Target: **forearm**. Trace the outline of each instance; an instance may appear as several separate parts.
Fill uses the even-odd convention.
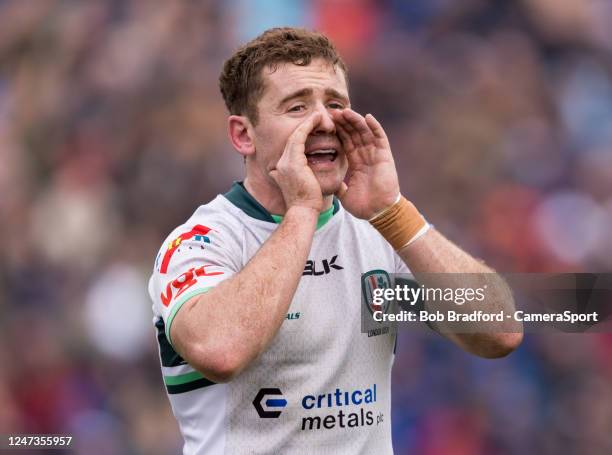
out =
[[[480,263],[432,229],[427,230],[426,221],[412,203],[401,196],[399,182],[387,136],[379,122],[370,113],[364,117],[349,108],[333,112],[339,136],[345,149],[349,151],[349,178],[337,193],[344,207],[356,217],[368,220],[399,254],[418,279],[418,273],[455,273],[488,275],[496,281],[490,290],[489,305],[508,310],[513,308],[513,299],[505,283],[485,265]],[[521,333],[511,334],[478,334],[473,336],[445,334],[469,351],[484,356],[495,356],[508,352],[520,343]],[[421,282],[426,286],[431,283]]]
[[[425,235],[397,252],[419,282],[427,287],[476,288],[486,288],[485,298],[481,301],[475,300],[463,305],[454,305],[453,310],[457,312],[469,312],[482,310],[484,313],[491,314],[503,311],[505,315],[512,313],[515,307],[511,291],[503,279],[491,269],[462,250],[435,230],[431,228]],[[440,324],[433,326],[437,331],[455,342],[468,352],[485,357],[497,357],[505,355],[515,349],[522,340],[522,326],[514,321],[510,327],[506,323],[502,328],[478,333],[456,333]],[[441,305],[435,301],[432,305]]]
[[[482,263],[476,260],[442,235],[436,230],[432,228],[421,237],[398,251],[399,255],[413,273],[491,273],[494,271]]]
[[[315,210],[296,206],[289,209],[280,225],[241,271],[209,291],[188,301],[177,315],[171,328],[173,341],[178,352],[193,366],[212,379],[226,380],[240,371],[265,350],[283,322],[303,271],[311,245],[318,214]]]

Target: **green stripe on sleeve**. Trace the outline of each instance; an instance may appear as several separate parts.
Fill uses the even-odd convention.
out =
[[[167,339],[172,347],[172,341],[170,335],[170,330],[172,322],[178,311],[185,303],[193,297],[200,294],[208,292],[213,287],[207,287],[194,290],[186,294],[175,304],[170,313],[167,319],[166,329],[166,335]]]
[[[192,372],[183,374],[175,376],[164,376],[164,381],[166,385],[178,385],[183,384],[197,380],[203,378],[203,375],[197,371]]]
[[[215,383],[205,378],[201,378],[193,381],[175,385],[166,385],[167,392],[170,394],[179,394],[188,392],[213,385],[215,385]]]

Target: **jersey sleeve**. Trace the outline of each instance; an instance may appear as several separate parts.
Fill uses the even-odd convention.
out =
[[[191,223],[183,226],[173,232],[162,247],[157,256],[153,273],[149,282],[149,292],[153,302],[154,313],[163,319],[167,339],[171,344],[170,329],[175,316],[182,306],[191,298],[208,291],[221,282],[239,271],[241,253],[238,249],[237,243],[228,230],[203,224]]]

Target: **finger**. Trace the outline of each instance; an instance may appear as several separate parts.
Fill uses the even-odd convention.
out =
[[[306,140],[316,125],[321,121],[321,115],[318,111],[311,116],[301,123],[293,132],[290,136],[288,142],[296,144],[304,144]]]
[[[345,109],[341,111],[340,110],[338,122],[343,125],[348,132],[351,133],[355,130],[353,127],[346,117],[346,113],[348,109]]]
[[[341,125],[350,126],[345,118],[344,119],[343,112],[346,110],[344,109],[341,110],[337,109],[331,111],[332,117],[336,123],[343,124]]]
[[[374,138],[361,115],[350,109],[343,110],[343,116],[346,121],[345,128],[349,131],[355,143],[361,146],[371,143]]]
[[[343,112],[343,116],[346,120],[349,125],[354,129],[360,132],[370,131],[365,122],[365,118],[362,115],[351,109],[345,109]]]
[[[351,137],[352,141],[356,147],[362,146],[363,144],[361,136],[359,132],[355,128],[351,122],[347,118],[347,114],[348,109],[342,110],[342,125],[347,132]]]
[[[352,110],[348,109],[344,111],[343,115],[355,132],[356,132],[360,135],[360,139],[362,143],[366,144],[374,142],[375,137],[373,133],[367,123],[364,117]]]
[[[340,110],[336,111],[332,114],[335,122],[343,126],[345,130],[346,131],[350,134],[354,133],[354,129],[344,116],[346,109],[344,110]]]
[[[305,150],[305,143],[308,137],[315,127],[321,120],[321,115],[318,111],[299,125],[289,137],[286,144],[285,151],[294,156],[296,155],[303,154]]]
[[[337,134],[345,147],[350,149],[346,151],[352,151],[356,146],[352,138],[352,133],[353,131],[350,125],[343,116],[343,110],[333,110],[332,113],[332,117],[336,125]]]
[[[355,147],[349,134],[346,130],[341,124],[336,124],[336,130],[337,134],[344,148],[345,152],[351,152]]]
[[[372,114],[367,114],[364,118],[373,134],[376,138],[383,141],[388,142],[388,139],[384,130],[382,126]]]
[[[341,182],[340,187],[336,192],[335,195],[341,200],[343,199],[348,189],[348,187],[346,183],[345,182]]]

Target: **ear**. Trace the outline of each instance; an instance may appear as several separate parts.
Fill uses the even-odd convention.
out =
[[[230,115],[228,118],[228,132],[230,141],[235,149],[242,155],[246,157],[255,153],[255,145],[251,135],[252,127],[250,122],[246,116]]]

